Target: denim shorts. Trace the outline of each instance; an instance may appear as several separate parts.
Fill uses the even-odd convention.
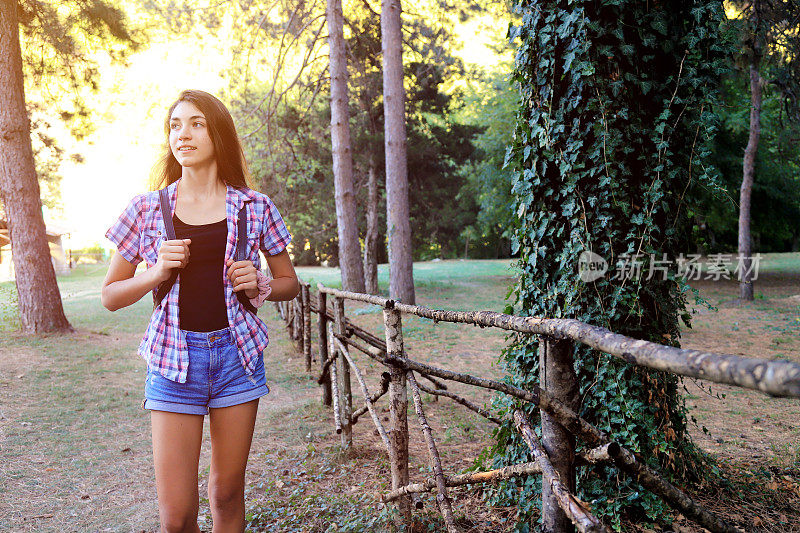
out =
[[[239,358],[237,346],[233,339],[229,327],[215,332],[198,332],[184,331],[188,348],[189,364],[186,382],[180,383],[164,378],[158,371],[148,370],[145,388],[145,400],[142,405],[143,409],[202,415],[208,414],[210,408],[218,408],[227,407],[248,402],[266,395],[269,391],[266,382],[263,355],[258,356],[255,370],[252,376],[246,373]]]

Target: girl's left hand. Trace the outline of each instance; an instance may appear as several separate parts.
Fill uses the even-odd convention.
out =
[[[259,293],[257,283],[256,269],[251,261],[247,260],[239,261],[235,261],[228,259],[225,264],[228,268],[227,273],[228,278],[232,282],[234,291],[244,290],[247,297],[251,299],[256,297]]]

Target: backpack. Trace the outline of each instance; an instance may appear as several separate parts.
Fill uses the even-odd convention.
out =
[[[237,226],[237,238],[234,261],[240,261],[245,259],[245,248],[247,236],[247,222],[246,203],[238,213]],[[165,214],[172,213],[170,202],[170,198],[166,187],[159,190],[159,196],[160,208],[165,227],[167,240],[175,240],[176,238],[171,216]],[[177,278],[179,268],[172,269],[170,277],[159,285],[156,292],[153,295],[154,309],[158,306],[173,286]],[[239,301],[246,309],[254,314],[257,314],[257,310],[252,304],[243,291],[237,291],[236,295]]]

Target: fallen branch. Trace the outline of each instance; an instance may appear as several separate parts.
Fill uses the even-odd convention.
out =
[[[348,350],[339,340],[334,337],[334,341],[338,344],[337,348],[342,355],[346,360],[355,374],[360,385],[364,396],[366,406],[381,437],[390,455],[392,448],[390,444],[389,438],[381,422],[379,417],[375,411],[370,394],[361,372],[349,355]],[[387,383],[387,391],[388,389],[388,381]]]
[[[541,473],[540,467],[534,462],[530,462],[508,466],[490,471],[470,473],[451,476],[445,476],[445,483],[447,487],[453,487],[471,484],[493,482],[505,480],[514,477]],[[382,501],[387,503],[393,501],[401,496],[409,494],[428,492],[437,486],[435,478],[428,478],[422,483],[416,483],[407,485],[396,490],[392,491],[383,497]]]
[[[373,394],[370,399],[373,404],[384,395],[388,392],[390,380],[390,374],[384,371],[381,375],[381,389]],[[352,424],[357,424],[358,418],[368,411],[368,407],[366,405],[358,409],[352,414]]]
[[[593,464],[612,461],[612,452],[617,453],[620,447],[618,443],[614,442],[610,442],[610,443],[594,448],[586,450],[576,454],[576,464]]]
[[[407,370],[406,375],[407,381],[411,389],[414,404],[421,427],[422,432],[427,445],[437,487],[437,492],[436,501],[443,516],[448,533],[457,533],[450,500],[447,491],[440,457],[437,450],[430,426],[424,413],[418,385],[413,373]]]
[[[569,519],[581,533],[610,533],[609,529],[590,512],[585,503],[579,500],[564,487],[558,475],[538,441],[527,419],[521,411],[515,410],[514,415],[515,424],[522,435],[537,463],[540,467],[544,478],[550,486],[559,505]]]
[[[679,510],[688,518],[715,533],[734,533],[738,531],[734,526],[710,513],[694,501],[690,496],[667,481],[657,472],[645,464],[639,462],[633,453],[613,441],[605,434],[559,402],[540,389],[539,394],[540,401],[538,405],[556,419],[559,424],[591,445],[604,448],[618,468],[632,476],[643,486],[658,496],[675,509]],[[598,451],[597,456],[603,455]]]
[[[462,405],[493,422],[498,425],[502,424],[501,420],[493,416],[486,410],[464,398],[446,390],[436,389],[431,389],[423,385],[419,384],[419,388],[426,393],[438,396],[444,396],[452,399]]]
[[[377,348],[375,346],[369,345],[365,346],[349,337],[336,336],[336,338],[344,343],[357,349],[363,353],[379,361],[384,362],[386,355],[386,350]],[[447,385],[436,379],[422,372],[418,372],[421,376],[429,381],[441,390],[447,390]]]
[[[621,470],[629,475],[640,484],[663,499],[674,508],[678,509],[688,518],[714,533],[741,533],[740,529],[708,512],[684,492],[673,485],[645,463],[639,462],[633,453],[623,447],[618,447],[614,449],[609,448],[609,453],[615,465]]]
[[[335,428],[337,434],[342,434],[342,428],[341,417],[339,407],[339,394],[338,379],[336,365],[329,365],[330,377],[331,375],[332,401],[332,406],[334,414]],[[328,332],[329,360],[334,360],[338,354],[335,348],[333,340],[334,339],[333,332],[332,323],[328,322]]]
[[[560,339],[571,339],[634,364],[658,370],[761,391],[772,396],[800,397],[800,363],[787,361],[752,358],[694,350],[686,350],[628,337],[598,326],[594,326],[572,319],[550,319],[534,317],[522,317],[487,311],[474,311],[462,312],[432,309],[420,306],[404,304],[390,299],[320,287],[325,292],[349,299],[366,302],[433,320],[435,322],[471,323],[483,327],[494,327],[524,333],[548,335]]]
[[[319,376],[317,379],[317,383],[321,385],[325,383],[327,375],[331,366],[335,362],[337,354],[335,351],[332,355],[330,355],[323,365]]]

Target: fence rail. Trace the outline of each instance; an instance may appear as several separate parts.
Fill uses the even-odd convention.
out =
[[[550,532],[604,532],[610,530],[592,514],[587,505],[575,497],[575,465],[608,461],[693,521],[715,533],[741,531],[732,524],[712,514],[634,454],[577,414],[577,381],[572,362],[573,343],[580,343],[638,366],[755,390],[776,397],[800,398],[800,364],[788,362],[681,349],[635,339],[572,319],[548,319],[507,315],[488,311],[455,312],[405,304],[383,297],[339,290],[318,284],[315,296],[308,283],[301,282],[301,293],[294,301],[275,303],[293,339],[298,341],[305,357],[306,371],[311,372],[313,360],[312,351],[311,314],[317,317],[318,358],[322,403],[332,407],[335,427],[344,447],[352,446],[352,426],[368,412],[386,449],[391,468],[392,488],[382,499],[397,504],[402,522],[412,525],[412,508],[422,508],[417,494],[434,491],[448,533],[457,531],[447,487],[490,482],[529,475],[542,475],[543,530]],[[542,440],[537,438],[526,415],[520,410],[514,411],[514,423],[530,450],[534,461],[483,472],[448,476],[443,470],[435,438],[424,412],[420,391],[452,400],[498,425],[503,422],[481,407],[447,389],[446,380],[500,392],[537,406],[541,412]],[[462,323],[540,335],[540,366],[543,375],[539,385],[527,390],[494,380],[448,370],[410,359],[403,346],[402,313],[441,322]],[[407,409],[409,390],[427,448],[433,476],[420,483],[409,482]],[[345,316],[345,300],[358,301],[382,307],[385,335],[382,339],[361,328]],[[354,349],[387,367],[376,392],[371,392],[350,349]],[[389,393],[388,428],[375,411],[375,403]],[[353,411],[351,378],[355,375],[365,405]],[[592,448],[576,455],[576,438],[581,439]],[[432,384],[432,388],[418,382],[419,376]]]

